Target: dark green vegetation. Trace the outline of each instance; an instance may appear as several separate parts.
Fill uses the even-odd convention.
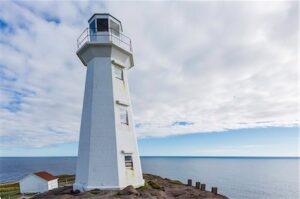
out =
[[[136,189],[139,191],[143,191],[148,189],[149,187],[149,183],[148,185],[147,181],[145,181],[144,186],[142,186]]]
[[[154,189],[160,189],[160,186],[156,183],[152,181],[148,181],[148,184]]]
[[[164,179],[166,180],[170,183],[178,185],[183,185],[183,183],[178,180],[174,180],[166,178]]]

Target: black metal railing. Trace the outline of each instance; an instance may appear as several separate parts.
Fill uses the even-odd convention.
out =
[[[111,42],[129,51],[132,51],[132,46],[131,39],[118,31],[114,29],[108,29],[108,31],[98,31],[95,29],[86,28],[77,39],[77,47],[78,49],[83,46],[86,42],[104,43],[108,43]]]

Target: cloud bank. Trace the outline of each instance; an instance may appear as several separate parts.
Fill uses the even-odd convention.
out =
[[[210,132],[221,132],[230,129],[283,126],[299,126],[299,75],[298,71],[299,11],[298,2],[270,2],[266,3],[250,2],[175,2],[108,3],[92,2],[51,2],[27,3],[6,1],[1,3],[0,12],[0,75],[1,81],[0,90],[1,94],[0,101],[1,134],[0,147],[4,148],[17,147],[40,147],[55,144],[78,141],[86,69],[76,56],[76,39],[87,25],[87,21],[94,12],[109,12],[122,21],[125,33],[132,39],[134,50],[135,66],[129,73],[129,80],[137,133],[140,138],[151,136],[166,136],[193,133]]]

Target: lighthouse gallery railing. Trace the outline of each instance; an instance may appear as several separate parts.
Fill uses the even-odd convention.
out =
[[[115,29],[110,29],[106,32],[100,32],[95,29],[86,28],[77,39],[77,47],[78,49],[83,46],[86,42],[105,43],[111,42],[129,51],[132,51],[132,46],[131,39],[118,31],[114,30]]]

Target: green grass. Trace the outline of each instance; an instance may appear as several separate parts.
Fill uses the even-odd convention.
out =
[[[0,184],[0,193],[5,192],[20,191],[20,187],[18,182],[14,183],[10,183]]]
[[[14,199],[20,197],[21,195],[19,191],[2,192],[1,190],[0,195],[1,199]]]
[[[10,183],[0,184],[0,195],[1,199],[7,199],[11,198],[12,199],[16,198],[20,196],[20,189],[18,181],[17,183]]]
[[[136,189],[139,191],[143,191],[148,189],[149,188],[149,184],[145,181],[144,185]]]
[[[183,185],[183,183],[178,180],[170,180],[169,182],[173,184],[179,185]]]
[[[167,178],[164,179],[167,180],[169,183],[179,185],[183,185],[183,183],[182,182],[178,180],[174,180]]]
[[[160,189],[160,186],[156,183],[152,181],[148,181],[148,184],[154,189]]]

